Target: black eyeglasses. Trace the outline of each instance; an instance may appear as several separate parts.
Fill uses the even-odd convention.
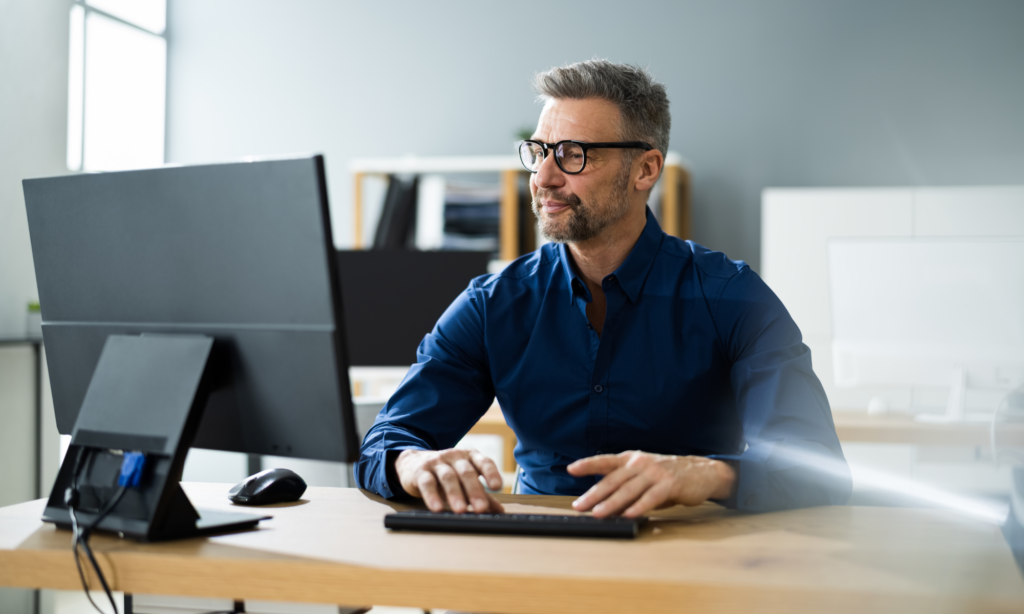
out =
[[[554,151],[556,163],[561,170],[568,174],[577,174],[583,171],[586,164],[588,150],[600,148],[639,149],[646,151],[654,149],[650,144],[638,141],[630,142],[616,142],[590,143],[568,140],[550,144],[534,140],[524,140],[517,145],[522,163],[526,169],[532,173],[538,172],[541,164],[549,151]]]

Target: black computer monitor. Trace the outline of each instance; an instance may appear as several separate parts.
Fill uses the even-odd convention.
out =
[[[343,250],[337,253],[338,270],[343,281],[342,295],[346,321],[350,365],[407,367],[416,362],[416,350],[423,337],[430,332],[443,313],[466,288],[474,277],[486,274],[491,253],[478,251]]]
[[[340,285],[330,226],[323,158],[317,157],[178,167],[24,180],[24,191],[43,322],[42,327],[58,431],[72,435],[70,457],[82,450],[137,450],[152,457],[151,477],[175,492],[135,496],[137,509],[150,515],[144,524],[106,522],[101,527],[151,539],[189,534],[171,520],[152,517],[155,507],[180,506],[178,481],[188,447],[347,462],[357,459],[358,447],[349,382]],[[102,461],[74,469],[70,458],[61,469],[57,487],[79,478],[87,485]],[[67,524],[56,486],[45,519]],[[97,503],[109,494],[100,483],[93,494]]]

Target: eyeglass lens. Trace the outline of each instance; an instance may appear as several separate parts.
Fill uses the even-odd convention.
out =
[[[579,145],[569,142],[561,142],[552,147],[557,163],[562,170],[568,173],[575,173],[582,170],[585,160],[584,150]],[[543,148],[538,143],[524,142],[520,147],[520,157],[525,167],[532,172],[537,172],[543,160]]]

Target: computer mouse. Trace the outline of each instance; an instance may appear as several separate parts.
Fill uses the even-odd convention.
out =
[[[305,491],[308,486],[303,479],[291,470],[278,468],[262,471],[247,478],[230,489],[228,498],[236,504],[254,506],[297,501]]]

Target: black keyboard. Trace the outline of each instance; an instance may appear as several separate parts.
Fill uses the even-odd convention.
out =
[[[567,515],[487,513],[483,514],[444,512],[433,512],[426,510],[408,510],[385,515],[385,527],[394,530],[543,536],[578,537],[625,538],[635,538],[648,519],[642,517],[634,519],[620,517],[600,518],[589,516]]]

